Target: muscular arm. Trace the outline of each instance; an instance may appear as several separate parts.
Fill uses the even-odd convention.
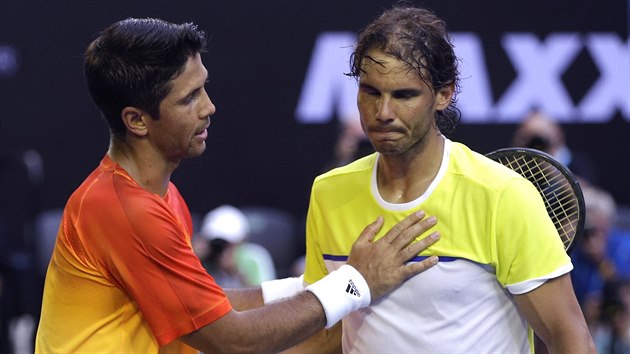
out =
[[[230,289],[224,289],[233,308],[237,311],[242,311],[256,308],[260,307],[264,305],[261,288],[259,287],[250,287],[252,288]]]
[[[310,292],[302,292],[294,297],[251,310],[242,312],[232,311],[218,320],[196,331],[181,338],[186,343],[207,353],[275,353],[299,343],[323,328],[326,323],[326,318],[322,307],[318,299]]]
[[[320,301],[312,290],[299,293],[292,297],[250,310],[240,312],[233,310],[221,318],[192,333],[179,337],[183,342],[206,353],[270,353],[285,350],[306,339],[325,327],[328,321],[324,307],[332,305]],[[367,227],[354,244],[347,262],[360,273],[369,287],[372,301],[376,301],[407,279],[438,263],[434,256],[419,263],[405,264],[411,257],[425,249],[438,240],[439,235],[434,233],[418,242],[412,243],[416,236],[423,233],[435,224],[435,220],[424,219],[424,213],[415,213],[396,225],[379,240],[374,242],[375,234],[382,225],[382,217]],[[258,290],[250,289],[232,294],[236,305],[246,307],[262,299]],[[335,284],[330,294],[323,297],[330,302],[335,297],[330,295],[339,291],[339,295],[345,294],[344,290],[336,287],[339,283],[324,281],[333,275],[332,273],[323,279],[312,285]],[[331,325],[337,320],[334,315]],[[320,285],[317,292],[324,289]],[[258,300],[247,299],[251,296]],[[344,316],[340,311],[337,316]]]
[[[544,341],[550,353],[596,353],[594,345],[580,308],[574,294],[569,274],[566,274],[560,277],[549,280],[539,287],[527,293],[514,296],[515,302],[519,310],[524,316],[539,338]]]
[[[291,348],[280,353],[282,354],[342,354],[342,348],[341,344],[342,334],[342,322],[340,322],[331,328],[318,331],[315,334],[304,341]]]
[[[282,352],[282,354],[324,354],[341,353],[341,321],[333,327],[329,329],[324,329],[320,330],[302,342]],[[242,311],[257,308],[263,306],[263,300],[262,293],[260,288],[246,288],[242,289],[225,289],[226,294],[235,310]]]

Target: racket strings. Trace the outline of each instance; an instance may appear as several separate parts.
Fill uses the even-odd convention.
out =
[[[547,211],[551,218],[565,246],[567,250],[576,236],[580,215],[580,207],[574,196],[574,192],[570,182],[555,166],[543,159],[540,159],[533,156],[502,156],[498,158],[499,162],[515,171],[523,176],[533,183],[543,198]]]

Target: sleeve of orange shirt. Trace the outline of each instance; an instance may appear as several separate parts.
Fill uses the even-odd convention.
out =
[[[110,281],[129,295],[137,304],[158,342],[162,345],[202,327],[226,314],[232,308],[224,292],[202,266],[192,250],[190,242],[192,231],[191,218],[185,202],[173,184],[169,186],[168,194],[163,198],[142,189],[127,176],[114,173],[111,180],[114,191],[102,189],[107,194],[91,199],[105,204],[82,207],[83,211],[90,210],[92,215],[82,215],[82,221],[85,235],[99,235],[99,239],[89,244],[93,249],[87,253],[96,256],[95,262]]]

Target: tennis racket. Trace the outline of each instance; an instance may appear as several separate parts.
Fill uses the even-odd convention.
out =
[[[536,187],[543,199],[548,213],[556,228],[564,245],[566,252],[569,254],[581,236],[584,229],[585,209],[583,194],[579,183],[571,171],[548,154],[538,150],[529,148],[504,148],[485,154],[491,159],[513,170],[530,181]]]

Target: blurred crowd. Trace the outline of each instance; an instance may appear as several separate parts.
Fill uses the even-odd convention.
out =
[[[591,158],[586,153],[574,151],[568,146],[563,128],[554,119],[543,112],[534,111],[523,120],[515,132],[513,139],[513,146],[534,148],[546,152],[570,169],[578,179],[584,195],[586,215],[584,231],[571,255],[574,266],[571,276],[575,293],[583,311],[599,353],[630,353],[630,230],[627,226],[628,211],[620,209],[611,193],[600,186],[598,178],[598,172]]]

